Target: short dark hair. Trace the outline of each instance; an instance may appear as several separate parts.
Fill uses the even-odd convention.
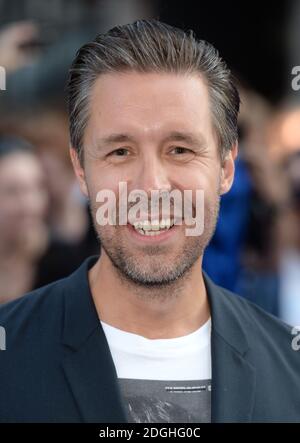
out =
[[[134,23],[115,27],[104,34],[98,34],[95,39],[80,48],[70,68],[67,87],[71,143],[82,161],[82,143],[84,130],[88,120],[89,96],[92,87],[96,79],[102,74],[112,72],[136,71],[141,73],[156,72],[185,73],[197,73],[201,75],[208,87],[212,112],[212,121],[218,137],[221,159],[230,150],[238,138],[237,121],[240,103],[239,94],[230,71],[216,49],[209,43],[203,40],[198,40],[192,31],[187,32],[155,20],[139,20]]]
[[[10,135],[0,135],[0,160],[5,157],[9,155],[17,153],[34,154],[34,147],[28,142],[22,138],[16,136]]]

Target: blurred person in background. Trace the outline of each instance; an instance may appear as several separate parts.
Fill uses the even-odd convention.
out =
[[[81,196],[73,173],[68,151],[69,140],[68,135],[68,124],[67,115],[62,103],[50,104],[45,98],[43,104],[27,110],[22,119],[20,112],[16,113],[8,112],[0,123],[0,127],[4,131],[15,134],[29,141],[35,146],[35,150],[44,169],[50,199],[48,219],[52,237],[65,243],[76,244],[83,239],[88,229],[89,218],[86,199]]]
[[[86,202],[70,192],[70,185],[63,167],[58,158],[49,151],[50,161],[56,166],[49,171],[45,166],[45,162],[41,160],[40,154],[35,147],[20,137],[12,136],[0,136],[0,243],[0,303],[4,303],[18,297],[31,290],[68,275],[77,268],[84,258],[94,253],[98,247],[95,235],[88,222],[89,214],[86,207]],[[56,221],[61,229],[56,230],[50,203],[54,210],[62,199],[61,207],[68,211],[68,222],[62,223],[60,216]],[[52,185],[57,189],[57,196],[53,191]],[[75,183],[73,175],[71,183]],[[72,201],[67,205],[68,199]]]
[[[270,144],[268,138],[268,130],[274,114],[274,109],[262,96],[248,88],[243,87],[242,92],[242,100],[240,124],[242,129],[241,149],[240,154],[251,181],[251,189],[249,201],[249,209],[245,239],[242,252],[240,256],[241,270],[236,282],[235,291],[245,298],[257,304],[270,313],[278,315],[279,282],[278,277],[278,259],[279,247],[276,227],[281,210],[288,198],[288,188],[280,169],[271,154]]]
[[[286,156],[282,165],[290,187],[290,200],[289,204],[282,215],[278,229],[278,233],[281,243],[279,274],[280,289],[279,294],[279,316],[286,322],[295,326],[300,326],[300,148]]]
[[[37,264],[48,247],[48,231],[46,219],[48,204],[48,196],[43,169],[32,147],[24,140],[12,137],[0,137],[0,263],[0,304],[19,296],[33,288],[36,277]]]
[[[300,179],[300,112],[299,101],[292,100],[290,98],[278,108],[269,126],[269,131],[268,135],[271,155],[274,162],[279,165],[281,181],[281,185],[286,185],[288,189],[288,198],[282,207],[277,225],[277,236],[279,244],[278,254],[279,306],[279,316],[285,321],[295,326],[300,325],[300,259],[299,255],[300,219],[299,213]]]
[[[9,74],[33,63],[37,54],[33,47],[30,51],[26,50],[26,46],[31,44],[35,40],[37,39],[38,33],[38,27],[32,22],[21,22],[11,23],[7,25],[0,30],[0,66],[4,67],[7,74]]]
[[[236,172],[234,182],[230,191],[222,197],[220,209],[220,216],[213,238],[205,252],[204,261],[204,268],[212,278],[221,285],[237,293],[243,297],[255,303],[274,315],[278,315],[279,280],[278,276],[279,270],[278,260],[279,248],[277,233],[277,226],[278,218],[288,198],[288,187],[283,174],[271,154],[268,139],[268,130],[274,114],[273,109],[263,97],[246,86],[240,86],[241,94],[241,113],[239,121],[240,145],[239,156],[235,163]]]

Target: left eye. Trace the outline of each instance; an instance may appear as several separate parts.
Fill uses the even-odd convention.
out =
[[[184,147],[174,147],[171,152],[174,152],[175,150],[175,154],[180,154],[191,153],[193,152],[189,149]]]

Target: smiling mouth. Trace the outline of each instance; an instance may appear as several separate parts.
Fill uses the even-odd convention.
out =
[[[160,221],[155,219],[152,223],[148,221],[135,222],[135,223],[130,225],[135,229],[136,233],[137,232],[142,235],[149,236],[157,236],[163,233],[164,232],[169,231],[174,225],[174,220],[167,219],[163,219]]]

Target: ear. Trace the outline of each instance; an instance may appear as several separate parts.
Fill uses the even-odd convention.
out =
[[[221,191],[220,193],[221,195],[227,193],[230,189],[232,185],[234,179],[235,165],[235,160],[238,154],[238,142],[236,142],[233,146],[231,150],[227,153],[225,159],[223,160],[221,174],[221,188],[220,186]]]
[[[85,173],[77,152],[73,147],[70,147],[69,151],[74,171],[79,183],[82,192],[87,198],[88,196],[88,191],[86,182],[85,177]]]

